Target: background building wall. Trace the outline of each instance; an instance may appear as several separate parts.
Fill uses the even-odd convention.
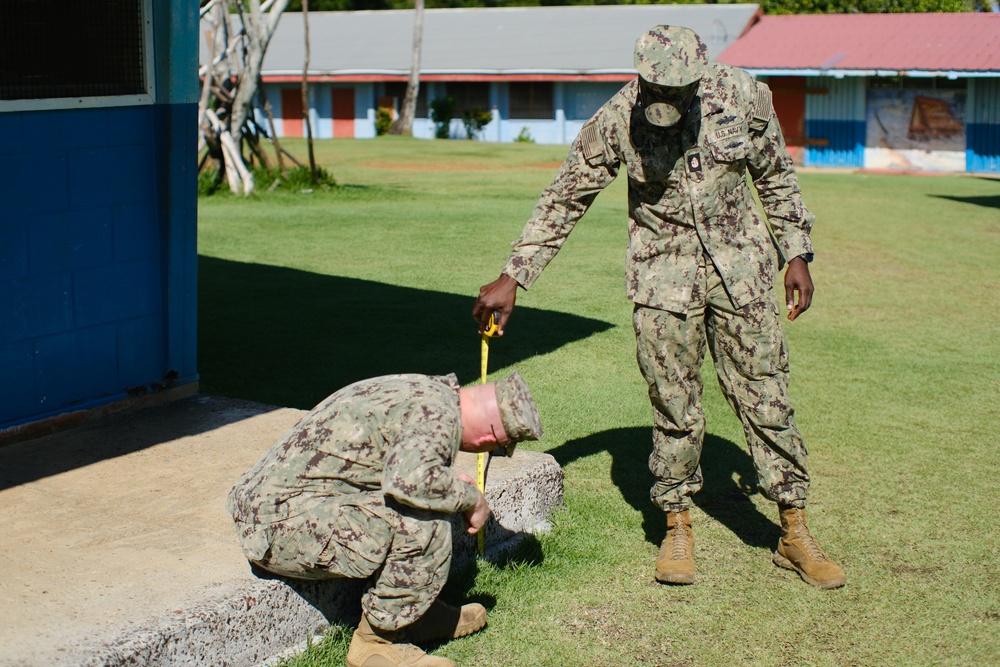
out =
[[[513,142],[523,135],[540,144],[570,144],[588,119],[623,86],[623,82],[553,82],[553,114],[545,118],[511,118],[510,84],[503,81],[489,82],[489,103],[495,119],[484,127],[478,138],[485,141]],[[332,95],[334,90],[353,89],[355,106],[353,136],[359,139],[376,137],[374,122],[379,101],[386,95],[386,84],[378,82],[335,83],[317,82],[309,86],[310,111],[316,137],[321,139],[334,137],[332,110]],[[278,137],[302,136],[299,86],[291,83],[267,83],[263,88],[271,105]],[[414,138],[435,139],[435,127],[428,110],[426,115],[415,117],[412,128]],[[432,100],[447,95],[446,83],[439,81],[422,81],[421,94]],[[456,117],[449,126],[451,139],[466,139],[467,133],[460,117]],[[257,107],[254,114],[260,127],[269,127],[263,109]],[[287,108],[288,102],[293,102],[293,108]]]
[[[865,168],[960,172],[966,170],[966,114],[967,80],[950,81],[943,78],[874,78],[868,80],[866,100],[866,121]]]
[[[0,113],[0,253],[0,429],[196,381],[196,152],[197,78],[190,75],[197,67],[196,37],[198,6],[194,0],[153,0],[156,97],[154,105]]]
[[[805,148],[803,161],[806,166],[829,167],[864,167],[865,117],[865,90],[864,79],[860,77],[847,77],[840,79],[832,77],[807,77],[807,88],[826,88],[828,95],[806,95],[806,138],[812,140],[826,140],[827,145],[809,145]]]
[[[990,78],[977,78],[970,81],[969,95],[967,107],[967,170],[973,172],[1000,173],[1000,79]]]
[[[910,78],[896,91],[882,79],[817,77],[763,76],[775,92],[775,106],[790,150],[797,164],[822,167],[955,171],[1000,172],[1000,79],[982,78],[954,81]],[[540,144],[570,144],[595,111],[621,88],[624,82],[556,81],[552,83],[553,113],[546,118],[511,118],[510,82],[490,81],[488,102],[495,116],[477,137],[482,141],[513,142],[522,136]],[[354,90],[353,138],[375,138],[376,107],[387,95],[385,82],[332,83],[318,82],[310,85],[311,117],[317,138],[334,137],[333,90]],[[272,83],[264,86],[273,109],[278,136],[301,136],[300,87],[294,83]],[[429,112],[413,120],[413,137],[435,139],[435,127]],[[421,95],[430,100],[447,95],[447,83],[439,81],[421,82]],[[450,122],[450,138],[466,139],[466,131],[460,117]],[[283,107],[283,96],[296,103],[294,110]],[[256,111],[259,124],[268,126],[262,110]],[[936,128],[920,128],[928,122],[937,123]],[[795,113],[789,113],[789,103],[797,104]]]

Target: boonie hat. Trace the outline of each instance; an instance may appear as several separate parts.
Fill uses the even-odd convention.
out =
[[[515,371],[509,376],[495,383],[495,394],[502,424],[509,440],[505,450],[507,457],[512,456],[515,443],[526,440],[538,440],[542,434],[542,427],[538,410],[527,385],[519,372]]]
[[[640,77],[651,84],[670,87],[682,87],[700,80],[708,70],[708,49],[695,32],[686,27],[661,25],[653,28],[636,40],[634,55],[634,66]]]

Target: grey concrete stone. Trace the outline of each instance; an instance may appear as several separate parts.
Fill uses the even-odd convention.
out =
[[[243,558],[223,502],[235,478],[305,412],[228,399],[196,397],[66,432],[0,447],[0,526],[0,666],[124,665],[253,666],[270,661],[336,622],[356,623],[363,582],[341,580],[305,582],[256,575]],[[513,458],[492,457],[488,468],[487,494],[494,512],[486,531],[487,557],[494,557],[514,545],[520,536],[545,528],[550,511],[562,502],[562,473],[553,457],[521,448]],[[476,539],[455,521],[455,568],[467,567],[476,557]],[[475,456],[463,455],[457,465],[474,477]]]

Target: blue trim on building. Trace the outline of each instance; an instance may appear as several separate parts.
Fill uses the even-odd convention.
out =
[[[1000,173],[1000,80],[996,79],[973,80],[970,84],[967,112],[966,138],[967,142],[967,171],[978,173]]]
[[[165,247],[165,260],[168,272],[165,278],[165,301],[167,330],[166,371],[178,385],[197,380],[197,163],[197,104],[157,106],[157,127],[168,129],[160,135],[157,150],[161,163],[171,166],[160,171],[157,190],[159,218]]]
[[[1000,124],[987,124],[969,123],[966,132],[968,146],[967,151],[967,171],[977,173],[1000,173]]]
[[[198,70],[199,0],[154,0],[154,50],[156,59],[157,103],[168,104],[198,103],[200,91],[199,77],[192,75]]]
[[[830,143],[826,146],[810,146],[805,153],[804,162],[805,166],[828,167],[864,167],[865,122],[861,121],[829,120],[816,120],[806,119],[806,135],[812,139],[826,139]]]

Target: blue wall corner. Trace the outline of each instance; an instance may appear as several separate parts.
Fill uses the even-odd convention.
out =
[[[197,263],[197,45],[198,3],[194,0],[154,0],[153,22],[157,104],[144,106],[0,113],[0,203],[0,424],[2,428],[85,407],[93,407],[170,384],[196,381]]]

